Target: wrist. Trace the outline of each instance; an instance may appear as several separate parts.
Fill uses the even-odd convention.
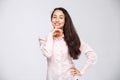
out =
[[[81,70],[80,69],[80,74],[83,75],[85,71]]]

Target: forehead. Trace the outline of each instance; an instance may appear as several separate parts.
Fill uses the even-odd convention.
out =
[[[55,10],[53,14],[54,15],[63,15],[64,17],[64,13],[60,10]]]

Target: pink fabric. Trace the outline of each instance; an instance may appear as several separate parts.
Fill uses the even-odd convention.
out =
[[[74,60],[69,56],[68,49],[68,48],[65,41],[64,40],[63,36],[59,39],[53,39],[52,33],[50,32],[47,37],[43,37],[41,39],[41,37],[39,38],[40,46],[41,50],[43,51],[43,55],[47,57],[48,67],[47,76],[47,80],[73,80],[73,76],[70,73],[70,68],[74,67],[74,64],[72,60]],[[90,65],[95,63],[96,61],[96,54],[93,50],[93,49],[88,46],[85,42],[81,40],[81,45],[80,49],[82,52],[82,54],[85,54],[87,58],[86,65],[85,63],[84,67],[80,70],[83,75],[86,70]]]

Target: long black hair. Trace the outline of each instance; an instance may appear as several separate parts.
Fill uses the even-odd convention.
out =
[[[51,15],[51,19],[52,21],[53,14],[56,10],[60,10],[64,13],[65,17],[65,23],[63,29],[64,36],[64,40],[65,40],[68,47],[68,49],[70,56],[74,59],[78,59],[78,57],[81,53],[80,49],[81,43],[78,35],[76,31],[71,18],[68,12],[66,12],[68,11],[61,7],[57,7],[59,8],[55,8],[52,13]]]

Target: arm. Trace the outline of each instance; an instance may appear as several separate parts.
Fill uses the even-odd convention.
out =
[[[80,46],[81,53],[85,54],[86,58],[87,56],[87,61],[86,62],[82,69],[80,71],[81,74],[84,74],[86,71],[91,65],[96,63],[97,58],[96,54],[92,48],[86,43],[82,40],[81,41],[81,48]]]
[[[43,55],[47,57],[48,58],[50,58],[52,54],[53,44],[53,37],[52,32],[50,32],[47,37],[48,38],[39,38],[40,47],[43,52]]]

